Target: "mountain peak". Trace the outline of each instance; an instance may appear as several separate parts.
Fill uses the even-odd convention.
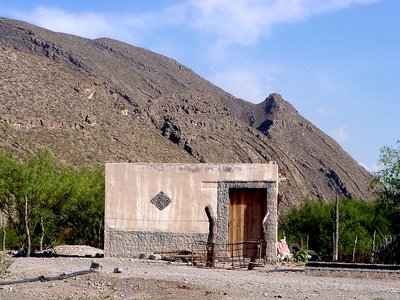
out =
[[[285,199],[284,208],[298,204],[306,198],[333,199],[336,194],[366,199],[372,198],[367,185],[370,175],[349,156],[336,142],[299,114],[293,106],[277,93],[271,94],[261,103],[255,104],[236,98],[172,59],[147,50],[106,38],[95,40],[54,32],[25,23],[2,18],[0,22],[0,62],[3,76],[0,85],[0,149],[22,154],[49,147],[60,160],[73,164],[102,164],[106,162],[164,162],[257,163],[276,161],[287,180],[280,187]]]
[[[264,107],[265,114],[275,114],[282,111],[291,112],[297,113],[297,112],[294,108],[288,101],[284,100],[282,96],[280,94],[276,93],[271,93],[265,100],[259,104],[260,106]]]

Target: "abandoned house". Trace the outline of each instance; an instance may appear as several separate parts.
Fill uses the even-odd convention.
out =
[[[106,164],[105,240],[104,250],[106,256],[117,257],[136,257],[141,253],[178,250],[190,250],[192,243],[209,240],[210,224],[215,219],[214,242],[218,244],[229,244],[260,240],[266,241],[265,260],[271,263],[276,262],[278,170],[277,163],[271,162],[264,164],[144,164],[114,163]],[[209,210],[209,215],[206,214],[206,206]]]

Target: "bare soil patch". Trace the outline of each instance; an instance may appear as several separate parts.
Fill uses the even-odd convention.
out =
[[[42,276],[54,276],[89,269],[93,259],[102,266],[98,272],[58,281],[28,283],[0,286],[0,299],[247,299],[400,299],[399,273],[311,271],[297,272],[272,272],[267,268],[257,268],[253,270],[237,270],[205,269],[177,263],[131,259],[105,258],[16,258],[8,273],[2,280],[12,280]],[[114,273],[114,268],[119,268],[123,273]],[[291,266],[277,266],[286,269]]]

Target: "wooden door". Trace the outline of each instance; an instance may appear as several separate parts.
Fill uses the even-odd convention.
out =
[[[230,189],[229,194],[230,199],[229,210],[229,220],[228,227],[229,237],[228,241],[230,244],[248,241],[256,241],[263,237],[262,221],[266,214],[267,210],[267,200],[266,189],[248,189],[242,188],[240,189]]]

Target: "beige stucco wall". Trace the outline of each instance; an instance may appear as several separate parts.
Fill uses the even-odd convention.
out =
[[[258,164],[140,164],[114,163],[106,165],[106,186],[105,225],[106,229],[122,231],[185,233],[208,233],[208,221],[204,209],[207,204],[211,204],[216,215],[217,207],[218,182],[278,182],[278,167],[276,163]],[[149,201],[161,191],[165,193],[172,201],[166,208],[160,210]]]

